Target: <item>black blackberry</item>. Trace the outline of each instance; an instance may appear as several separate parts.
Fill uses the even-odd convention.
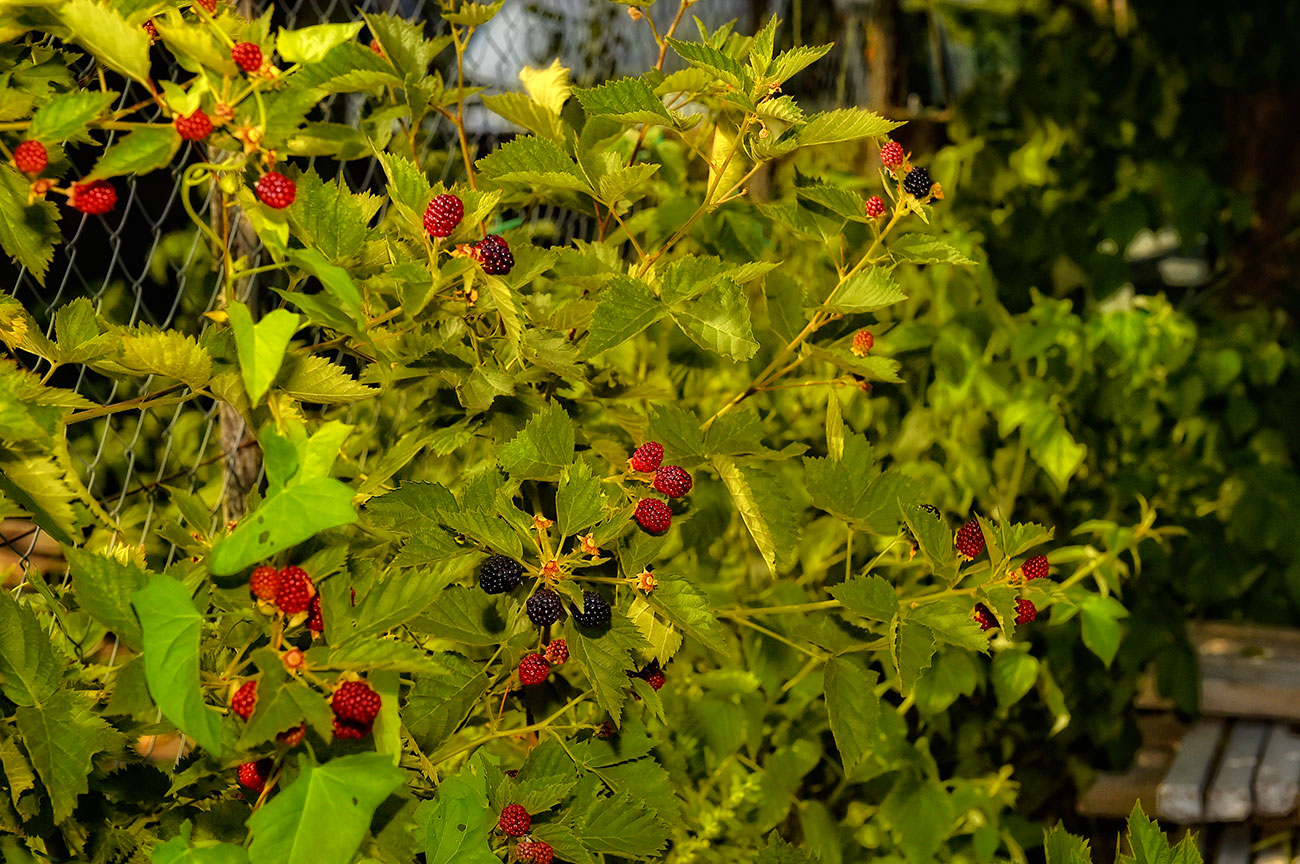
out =
[[[521,584],[524,568],[520,563],[502,555],[494,555],[485,561],[482,565],[479,572],[479,586],[488,594],[494,595],[509,592]]]
[[[561,618],[563,611],[561,599],[557,593],[547,588],[542,588],[527,599],[526,606],[526,611],[531,621],[538,626],[547,626],[555,623]]]
[[[504,275],[510,272],[514,264],[514,259],[506,239],[498,235],[490,235],[474,246],[473,256],[481,265],[484,272],[490,275]]]
[[[915,167],[907,174],[903,182],[903,187],[905,191],[919,199],[927,196],[930,192],[933,182],[930,175],[926,169],[921,167]]]
[[[574,610],[573,617],[576,622],[584,627],[596,629],[607,626],[611,623],[612,614],[609,602],[601,595],[594,591],[583,591],[583,611],[580,613]]]

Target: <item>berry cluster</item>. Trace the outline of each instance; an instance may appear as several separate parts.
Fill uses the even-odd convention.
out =
[[[980,555],[985,547],[985,539],[977,519],[972,515],[956,533],[955,544],[959,553],[966,558],[972,560]]]
[[[519,837],[527,834],[531,826],[531,817],[527,810],[520,804],[509,804],[502,811],[499,818],[498,827],[505,834],[512,837]]]
[[[369,734],[381,708],[381,697],[364,682],[354,680],[341,682],[335,690],[331,699],[331,708],[333,712],[333,728],[335,737],[341,739],[360,739]]]
[[[202,108],[196,108],[194,112],[187,116],[178,115],[173,119],[173,123],[179,136],[184,140],[191,141],[199,141],[208,137],[213,131],[213,124]]]
[[[283,614],[291,617],[303,612],[309,612],[309,628],[318,633],[324,629],[319,596],[309,575],[302,568],[292,565],[279,570],[267,565],[256,567],[250,576],[249,585],[251,591],[258,599],[272,603]]]
[[[550,672],[551,664],[543,654],[530,654],[523,657],[518,667],[518,674],[521,684],[528,686],[539,684],[545,681]]]
[[[531,864],[552,864],[554,853],[552,847],[543,841],[533,840],[521,840],[516,844],[515,851],[517,857],[522,861],[531,862]]]
[[[117,193],[112,184],[105,180],[94,180],[73,185],[69,199],[71,206],[85,214],[92,215],[102,215],[111,211],[117,203]]]
[[[661,465],[664,453],[663,448],[658,442],[651,441],[642,444],[634,452],[628,463],[631,470],[640,473],[653,473],[652,487],[669,498],[684,497],[693,487],[693,479],[685,469],[675,465]],[[671,525],[673,513],[667,503],[656,498],[646,498],[639,501],[634,512],[634,519],[642,530],[652,534],[661,534],[667,531]]]
[[[507,275],[514,266],[514,259],[506,239],[498,235],[490,235],[473,246],[471,256],[480,263],[484,272],[489,275]]]
[[[423,218],[423,223],[425,230],[431,237],[444,238],[451,235],[460,223],[464,215],[464,207],[460,198],[452,194],[441,194],[434,197],[426,209]]]
[[[292,204],[296,196],[296,185],[294,181],[285,175],[275,171],[269,171],[257,181],[255,188],[257,196],[262,203],[274,209],[284,209]]]
[[[35,175],[44,170],[48,163],[48,153],[45,147],[41,142],[33,140],[25,140],[16,147],[13,154],[14,162],[19,171],[29,174]]]
[[[257,72],[263,64],[263,52],[258,44],[250,42],[241,42],[232,47],[231,54],[233,60],[244,72]]]

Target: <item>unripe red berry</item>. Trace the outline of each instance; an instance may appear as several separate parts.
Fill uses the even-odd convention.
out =
[[[112,184],[105,180],[95,180],[73,185],[70,197],[70,204],[76,209],[88,215],[101,215],[110,212],[117,202],[117,193]]]
[[[1032,601],[1024,598],[1018,598],[1016,604],[1016,615],[1015,624],[1022,625],[1035,621],[1037,612],[1035,605]]]
[[[275,605],[286,615],[291,616],[308,609],[314,592],[314,586],[307,573],[300,568],[292,565],[281,569],[275,596]]]
[[[882,199],[878,196],[873,195],[866,201],[864,206],[865,214],[870,218],[877,218],[883,216],[886,211],[886,207]]]
[[[634,513],[635,520],[642,529],[651,534],[660,534],[668,530],[671,524],[672,512],[666,503],[656,498],[646,498],[639,502]]]
[[[201,7],[210,14],[215,14],[217,7],[217,0],[195,0],[196,4]]]
[[[902,145],[895,141],[890,141],[881,149],[880,156],[882,164],[888,169],[893,169],[901,166],[904,162],[906,157]]]
[[[306,727],[305,723],[289,729],[277,734],[276,739],[278,744],[284,747],[289,748],[293,747],[300,743],[305,736]]]
[[[545,659],[553,666],[560,666],[567,662],[569,654],[567,643],[564,639],[555,639],[548,644],[545,649]]]
[[[693,483],[692,477],[686,470],[674,465],[662,466],[657,472],[653,484],[653,488],[670,498],[684,496],[691,490]]]
[[[197,108],[194,112],[187,116],[176,116],[173,121],[175,127],[179,135],[183,140],[196,141],[205,139],[213,130],[213,126],[209,118],[201,108]]]
[[[533,840],[524,840],[517,843],[515,850],[517,857],[522,861],[531,862],[531,864],[552,864],[554,853],[552,847],[543,841]]]
[[[13,154],[15,166],[22,172],[35,175],[44,170],[48,163],[48,151],[41,142],[33,140],[25,140],[16,147]]]
[[[518,673],[521,684],[526,686],[542,683],[549,676],[550,664],[542,654],[531,654],[524,657],[519,664]]]
[[[336,716],[333,719],[333,733],[335,738],[349,740],[359,740],[371,732],[373,724],[359,723]]]
[[[874,345],[874,336],[869,330],[863,329],[856,332],[854,336],[851,350],[854,355],[861,356],[866,356]]]
[[[269,778],[273,763],[271,759],[266,758],[253,762],[245,763],[239,766],[237,774],[239,783],[252,792],[259,793],[265,788],[266,783]]]
[[[265,205],[275,209],[284,209],[292,204],[296,195],[296,185],[294,181],[285,175],[275,171],[269,171],[258,180],[255,189],[257,196]]]
[[[246,682],[236,691],[231,700],[231,708],[234,713],[246,721],[255,709],[257,698],[257,683],[254,679]]]
[[[1021,566],[1021,570],[1023,575],[1026,580],[1031,580],[1041,578],[1046,578],[1050,572],[1050,566],[1046,556],[1040,554],[1027,559]]]
[[[499,819],[499,828],[506,834],[513,837],[518,837],[528,833],[531,826],[531,816],[524,807],[518,804],[509,804],[503,810]]]
[[[253,594],[260,599],[271,601],[275,599],[280,580],[280,571],[276,568],[265,564],[254,569],[250,577],[249,585]]]
[[[231,54],[233,60],[244,72],[257,72],[263,64],[263,52],[258,44],[250,42],[242,42],[233,46]]]
[[[656,471],[661,464],[664,453],[663,447],[657,442],[651,441],[643,444],[635,450],[629,462],[633,470],[644,473],[650,473]]]
[[[971,516],[956,533],[955,544],[959,553],[969,559],[974,559],[985,549],[985,539],[977,519]]]
[[[980,603],[975,606],[971,615],[979,625],[982,631],[986,631],[997,626],[996,620],[991,612],[985,604]]]
[[[461,199],[455,195],[447,193],[435,196],[427,207],[423,217],[423,224],[426,231],[430,236],[443,238],[451,235],[463,219],[464,209]]]
[[[359,724],[372,724],[380,711],[382,698],[363,681],[346,681],[339,685],[331,697],[331,707],[336,717]]]

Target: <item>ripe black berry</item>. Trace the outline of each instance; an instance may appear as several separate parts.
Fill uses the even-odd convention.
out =
[[[918,198],[925,198],[930,192],[933,182],[927,170],[921,167],[916,167],[909,171],[903,182],[904,191]]]
[[[494,595],[509,592],[521,584],[524,568],[520,563],[502,555],[494,555],[485,561],[482,565],[479,572],[479,585],[485,593]]]
[[[612,616],[610,604],[603,596],[594,591],[583,591],[583,610],[579,613],[576,609],[572,611],[574,620],[583,627],[595,629],[606,627],[610,624]]]
[[[558,594],[550,589],[542,587],[526,601],[526,611],[530,620],[538,626],[546,626],[556,623],[560,618],[563,612],[562,602]]]

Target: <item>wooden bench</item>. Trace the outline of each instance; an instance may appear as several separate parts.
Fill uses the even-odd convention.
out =
[[[1083,816],[1123,820],[1137,801],[1170,828],[1189,826],[1200,829],[1209,860],[1226,864],[1300,864],[1300,813],[1296,812],[1300,793],[1300,632],[1287,629],[1210,623],[1192,624],[1189,634],[1198,656],[1201,715],[1188,724],[1176,718],[1169,703],[1157,696],[1152,678],[1145,681],[1136,703],[1143,743],[1131,767],[1124,772],[1103,773],[1081,796],[1076,809]]]

